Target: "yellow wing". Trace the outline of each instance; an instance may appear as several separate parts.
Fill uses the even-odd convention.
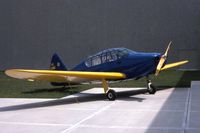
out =
[[[38,80],[42,80],[52,82],[65,82],[72,81],[68,79],[70,79],[75,78],[91,80],[95,80],[110,79],[118,79],[125,78],[126,76],[125,74],[116,72],[97,72],[79,71],[65,71],[47,70],[37,70],[19,69],[9,69],[11,70],[6,70],[5,73],[9,76],[15,78],[21,79],[25,79],[31,81]],[[77,82],[77,79],[76,80]]]
[[[184,61],[182,61],[178,62],[165,65],[162,69],[161,67],[161,70],[169,69],[170,68],[182,65],[188,63],[188,60]]]

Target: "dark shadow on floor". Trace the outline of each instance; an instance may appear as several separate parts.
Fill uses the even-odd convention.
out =
[[[109,102],[106,98],[105,94],[95,94],[79,93],[78,95],[77,93],[77,98],[68,98],[52,100],[48,101],[25,104],[17,105],[12,106],[0,107],[0,112],[9,111],[13,111],[27,109],[37,108],[53,106],[69,104],[81,103],[86,102],[96,101],[101,100],[105,100],[105,102]],[[137,90],[129,91],[119,92],[117,93],[118,99],[123,100],[125,97],[125,100],[130,101],[136,101],[140,102],[144,100],[146,100],[145,99],[137,97],[129,97],[132,96],[145,93],[146,91],[146,89],[141,89],[143,90]]]

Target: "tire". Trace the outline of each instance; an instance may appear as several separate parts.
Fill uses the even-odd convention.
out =
[[[116,92],[113,90],[112,89],[108,90],[108,92],[106,93],[106,97],[107,97],[109,101],[114,101],[116,98]]]
[[[157,90],[155,86],[151,83],[148,83],[147,92],[150,94],[155,94]]]

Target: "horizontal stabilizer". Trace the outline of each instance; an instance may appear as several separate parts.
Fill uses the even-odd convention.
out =
[[[163,70],[164,70],[175,67],[188,63],[188,60],[184,61],[182,61],[174,63],[168,64],[167,64],[162,68],[160,69]]]

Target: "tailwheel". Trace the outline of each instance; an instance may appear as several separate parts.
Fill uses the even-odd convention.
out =
[[[116,92],[113,90],[111,89],[110,88],[106,94],[106,98],[107,96],[108,100],[113,101],[116,99]]]
[[[148,82],[147,88],[147,92],[150,94],[155,94],[157,90],[157,88],[150,82]]]

